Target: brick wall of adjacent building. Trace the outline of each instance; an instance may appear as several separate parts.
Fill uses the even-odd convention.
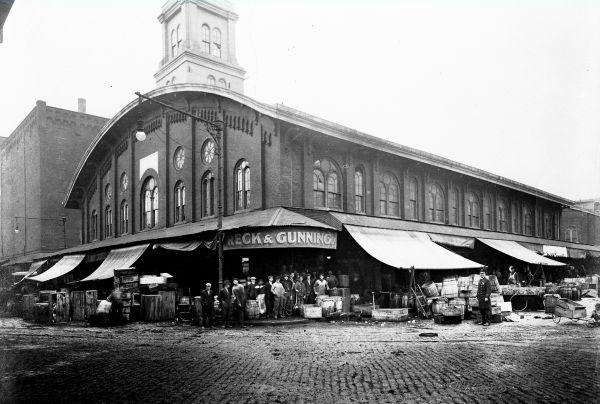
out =
[[[66,246],[77,245],[81,240],[81,214],[61,207],[69,182],[84,151],[107,119],[48,106],[44,101],[38,101],[35,107],[13,133],[0,144],[0,217],[1,257],[6,258],[31,253],[50,251],[63,248],[63,227],[61,217],[66,216]]]
[[[337,171],[342,203],[339,210],[356,213],[354,171],[360,167],[364,181],[364,215],[393,216],[407,220],[432,221],[428,204],[430,188],[435,184],[441,190],[443,214],[435,219],[440,223],[500,232],[500,204],[505,204],[506,232],[558,240],[562,206],[552,202],[478,179],[340,140],[261,115],[247,106],[219,96],[193,93],[164,100],[176,106],[193,112],[203,117],[224,118],[226,123],[224,139],[224,210],[227,215],[235,214],[235,167],[242,160],[247,160],[251,169],[251,184],[250,209],[262,209],[277,206],[316,208],[313,192],[313,172],[315,168]],[[89,157],[88,166],[82,173],[84,179],[75,191],[79,196],[76,205],[83,208],[85,234],[89,234],[89,220],[92,210],[99,213],[98,223],[106,222],[102,215],[108,205],[115,213],[123,201],[130,205],[129,233],[141,231],[142,185],[148,176],[153,176],[159,185],[159,220],[156,227],[174,226],[174,187],[178,180],[186,185],[186,222],[202,220],[203,199],[200,180],[209,169],[216,175],[216,158],[209,165],[202,161],[202,146],[209,136],[201,123],[195,125],[188,119],[145,105],[142,116],[149,133],[144,142],[134,141],[133,132],[137,115],[136,109],[124,117],[106,135],[105,147],[94,151]],[[385,175],[398,185],[398,214],[380,211],[379,185]],[[108,201],[102,199],[107,187],[113,188],[123,174],[129,177],[129,190]],[[416,181],[417,195],[416,217],[410,217],[408,183],[413,177]],[[158,168],[139,173],[140,159],[158,153]],[[480,224],[469,223],[468,206],[470,193],[479,200],[476,214]],[[186,156],[184,166],[179,170],[175,167],[174,155],[178,147],[184,147]],[[456,190],[456,222],[450,213],[454,207],[448,197],[450,190]],[[530,218],[530,230],[526,231],[524,223],[528,209]],[[119,236],[114,230],[111,235],[98,234],[99,238]],[[485,210],[483,202],[486,197],[488,202]],[[115,216],[115,230],[119,218]]]
[[[562,211],[561,232],[561,240],[578,243],[594,245],[600,245],[600,215],[577,208],[567,208]]]

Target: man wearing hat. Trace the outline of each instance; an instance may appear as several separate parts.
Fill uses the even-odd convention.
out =
[[[241,325],[243,325],[245,311],[246,301],[246,293],[245,289],[243,285],[239,283],[238,279],[234,278],[233,283],[232,292],[232,310],[236,317],[237,322]]]
[[[201,293],[202,319],[202,326],[207,327],[213,327],[214,313],[213,307],[214,305],[214,294],[211,283],[206,283],[205,288]]]
[[[486,274],[485,268],[482,268],[480,272],[480,280],[478,286],[477,294],[477,298],[479,306],[479,310],[481,315],[481,323],[477,323],[486,326],[490,326],[489,320],[491,304],[490,298],[491,294],[491,284]]]
[[[245,288],[246,292],[246,296],[248,300],[256,300],[258,293],[256,282],[256,277],[253,276],[249,278],[249,282],[246,284]]]

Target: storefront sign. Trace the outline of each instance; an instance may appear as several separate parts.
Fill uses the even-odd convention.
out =
[[[240,232],[227,235],[224,245],[224,250],[255,248],[314,248],[335,249],[337,246],[337,232],[328,230],[300,228],[278,228],[276,229],[267,229],[263,231],[258,231]]]

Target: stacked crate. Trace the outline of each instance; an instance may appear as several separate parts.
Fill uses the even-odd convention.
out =
[[[137,317],[140,311],[139,277],[134,268],[125,268],[123,269],[115,269],[114,274],[114,288],[120,290],[121,294],[121,300],[123,307],[122,315],[124,320],[128,321]]]

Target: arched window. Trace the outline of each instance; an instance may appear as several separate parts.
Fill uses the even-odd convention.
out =
[[[326,158],[314,161],[313,182],[313,187],[315,202],[315,207],[324,207],[332,209],[341,209],[342,205],[342,196],[341,191],[343,188],[341,176],[337,165],[332,161]]]
[[[175,218],[175,222],[183,222],[186,218],[185,214],[186,196],[186,189],[183,181],[178,181],[175,186],[174,192]]]
[[[383,182],[379,182],[379,210],[381,215],[387,215],[387,201],[388,199],[387,194],[387,190],[386,186]]]
[[[104,238],[106,238],[112,236],[113,228],[113,223],[112,210],[109,204],[105,207],[104,214]]]
[[[429,221],[443,223],[445,222],[445,207],[444,209],[445,202],[444,195],[442,189],[436,184],[432,184],[428,187],[427,194],[427,218]]]
[[[341,208],[341,197],[340,186],[337,172],[329,172],[327,179],[327,206],[330,208]]]
[[[497,222],[498,220],[497,227],[498,231],[504,232],[508,232],[507,211],[507,206],[505,202],[503,200],[499,200],[497,203]]]
[[[142,201],[142,213],[141,228],[144,229],[152,228],[156,226],[158,222],[158,187],[153,177],[148,177],[143,184],[141,197]]]
[[[570,227],[565,230],[565,241],[567,241],[575,243],[579,243],[578,232],[576,228],[574,227]]]
[[[180,51],[182,43],[181,29],[180,25],[177,25],[176,35],[177,39],[177,50]]]
[[[213,56],[220,58],[221,58],[221,32],[218,28],[214,28],[213,33],[213,45],[212,52]]]
[[[355,195],[354,199],[355,205],[355,213],[365,213],[365,199],[364,194],[365,196],[364,181],[364,176],[363,172],[361,168],[356,168],[354,175],[354,183]]]
[[[202,217],[214,216],[214,199],[215,195],[214,190],[214,177],[211,171],[207,171],[203,176],[201,182],[202,213]]]
[[[202,51],[205,53],[210,54],[211,45],[210,36],[210,29],[208,25],[204,24],[202,26]]]
[[[250,206],[251,186],[250,177],[250,168],[248,162],[245,160],[241,160],[237,165],[235,172],[236,180],[236,210],[241,210],[248,209]]]
[[[521,231],[520,226],[520,222],[519,211],[518,206],[516,202],[512,202],[511,207],[512,232],[515,233],[520,233]]]
[[[120,210],[120,235],[125,234],[128,232],[129,224],[129,209],[128,204],[126,200],[121,201]]]
[[[174,29],[171,32],[170,42],[171,48],[171,57],[173,57],[175,56],[177,43],[176,38],[176,33]]]
[[[219,80],[219,86],[225,88],[227,88],[227,82],[222,78],[220,79]]]
[[[93,210],[90,216],[90,224],[89,228],[90,230],[89,235],[89,239],[92,240],[97,240],[98,238],[98,215],[96,210]]]
[[[544,231],[544,237],[548,239],[552,239],[553,237],[553,229],[552,216],[548,213],[544,213],[543,215]]]
[[[407,202],[406,209],[406,219],[417,220],[418,218],[418,183],[416,178],[413,177],[408,179],[406,187]]]
[[[388,173],[384,173],[379,186],[380,214],[383,215],[399,217],[399,186],[394,176]]]
[[[214,76],[210,75],[207,77],[207,81],[209,85],[214,85],[212,86],[216,85],[216,80]]]
[[[483,223],[484,229],[489,230],[493,229],[492,228],[492,209],[491,198],[487,195],[485,195],[483,199]]]
[[[323,173],[318,169],[313,170],[313,185],[314,203],[315,207],[325,207],[325,193],[324,178]]]
[[[523,206],[523,211],[524,233],[526,235],[533,236],[533,218],[531,210],[528,206]]]
[[[473,193],[471,192],[467,194],[466,201],[467,226],[474,228],[480,228],[479,198]]]
[[[451,188],[449,192],[449,201],[450,205],[449,210],[450,208],[449,215],[449,223],[452,225],[459,225],[459,192],[457,188]]]

